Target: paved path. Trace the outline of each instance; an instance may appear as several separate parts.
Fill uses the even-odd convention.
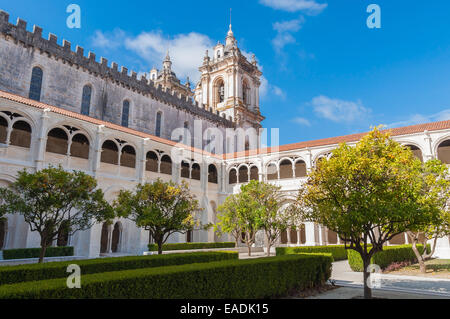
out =
[[[362,287],[341,287],[336,289],[325,292],[319,295],[312,296],[305,299],[363,299],[363,291]],[[372,294],[374,298],[391,299],[448,299],[447,297],[438,295],[439,296],[414,293],[399,292],[395,291],[383,290],[373,290]]]
[[[374,290],[380,289],[384,291],[388,291],[400,293],[417,294],[433,296],[442,296],[450,299],[450,280],[448,279],[433,278],[413,276],[406,276],[383,274],[376,274],[376,287]],[[363,274],[360,272],[353,272],[350,267],[347,261],[334,262],[331,279],[335,281],[336,285],[346,287],[361,288],[363,285]]]

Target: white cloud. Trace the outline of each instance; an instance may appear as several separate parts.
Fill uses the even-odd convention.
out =
[[[425,123],[440,121],[450,120],[450,109],[446,109],[442,111],[434,114],[429,115],[417,114],[411,115],[407,120],[395,122],[387,125],[385,125],[389,128],[397,127],[406,126]]]
[[[267,79],[263,75],[261,78],[261,83],[259,93],[261,98],[264,99],[271,95],[274,95],[284,100],[286,98],[286,94],[282,89],[275,85],[270,84]]]
[[[260,0],[259,3],[277,10],[281,10],[290,12],[294,12],[303,11],[309,14],[318,14],[321,12],[327,7],[327,3],[319,3],[314,0]]]
[[[315,113],[320,117],[336,122],[350,123],[362,120],[368,117],[371,113],[371,109],[364,107],[360,100],[355,102],[337,99],[333,99],[326,96],[318,96],[312,99],[311,104],[313,107]]]
[[[297,19],[280,22],[276,22],[273,24],[273,28],[277,33],[276,37],[272,40],[272,44],[275,50],[280,55],[285,46],[296,42],[296,40],[292,34],[293,33],[299,31],[305,21],[304,17],[300,17]]]
[[[301,125],[310,127],[311,125],[310,121],[308,119],[300,117],[297,117],[292,120],[292,121],[296,123]]]
[[[172,62],[173,69],[177,74],[178,77],[183,79],[189,76],[192,81],[197,81],[200,76],[198,68],[202,63],[206,50],[214,47],[214,42],[208,36],[193,32],[185,34],[180,34],[172,36],[165,36],[162,32],[158,31],[143,32],[136,36],[127,35],[124,31],[117,29],[111,33],[104,33],[100,31],[96,31],[93,40],[94,45],[98,47],[116,49],[114,48],[122,47],[135,53],[148,63],[149,69],[153,66],[160,67],[168,49],[169,50]]]

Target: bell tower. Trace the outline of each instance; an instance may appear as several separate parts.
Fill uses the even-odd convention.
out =
[[[214,111],[219,111],[220,114],[236,122],[237,127],[246,128],[252,127],[258,130],[261,126],[261,123],[264,119],[260,112],[259,101],[259,88],[261,84],[260,79],[262,74],[258,68],[254,54],[250,62],[242,53],[239,49],[230,23],[228,32],[225,41],[225,45],[219,42],[212,50],[212,57],[207,50],[203,61],[203,65],[198,69],[201,73],[201,79],[197,84],[195,90],[195,99]]]

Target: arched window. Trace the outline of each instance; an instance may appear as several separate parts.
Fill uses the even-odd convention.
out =
[[[49,152],[59,154],[66,155],[68,151],[68,136],[66,132],[62,129],[60,128],[53,128],[48,134],[47,142],[46,147],[46,152]]]
[[[215,105],[224,102],[225,98],[225,87],[223,79],[219,79],[216,83],[215,94]]]
[[[121,156],[120,165],[121,166],[132,168],[135,168],[136,164],[136,153],[133,147],[129,145],[127,145],[122,148],[122,152]]]
[[[127,127],[128,127],[129,123],[129,116],[130,102],[127,100],[126,99],[123,103],[122,114],[122,126]]]
[[[76,134],[74,137],[73,135],[70,151],[71,156],[85,159],[89,159],[89,141],[85,135],[81,134]]]
[[[6,144],[7,137],[8,123],[6,119],[4,117],[0,116],[0,143],[2,144]]]
[[[190,176],[190,172],[189,174],[190,168],[190,167],[188,163],[184,161],[182,161],[181,166],[181,177],[184,178],[189,178]]]
[[[101,244],[100,249],[100,254],[107,253],[108,247],[109,228],[109,227],[108,223],[105,222],[102,227],[100,243]]]
[[[194,163],[192,167],[191,178],[194,180],[200,180],[201,170],[200,165],[196,163]]]
[[[18,121],[13,124],[11,135],[10,138],[10,145],[18,146],[21,147],[30,148],[31,142],[31,135],[32,131],[30,126],[27,122],[23,121]],[[66,146],[66,150],[67,152],[67,148]]]
[[[248,175],[248,168],[245,166],[243,166],[239,168],[239,183],[247,183],[248,181],[249,176]]]
[[[158,172],[158,157],[156,153],[152,151],[151,151],[147,153],[146,158],[147,159],[146,164],[146,171],[154,172]]]
[[[298,178],[302,177],[306,177],[307,175],[306,163],[304,161],[300,160],[298,160],[295,164],[295,176]]]
[[[191,243],[193,240],[193,232],[192,230],[188,230],[186,234],[186,241],[187,243]]]
[[[172,175],[172,163],[171,159],[168,155],[165,155],[161,157],[160,172],[162,174]]]
[[[89,116],[90,112],[90,108],[91,100],[92,89],[90,85],[85,85],[83,88],[82,97],[81,114]]]
[[[43,76],[43,70],[39,67],[34,67],[32,70],[31,82],[30,83],[29,98],[33,100],[40,101],[41,96],[41,92]]]
[[[156,116],[156,123],[155,134],[157,137],[161,137],[161,129],[162,113],[160,112],[158,112]]]
[[[120,251],[120,246],[121,230],[121,226],[119,222],[117,222],[114,226],[113,232],[112,234],[111,251],[114,253],[116,253]]]
[[[280,179],[286,179],[293,178],[293,170],[292,163],[290,160],[286,159],[280,163]]]
[[[250,104],[249,97],[250,89],[248,84],[246,80],[245,82],[244,80],[242,88],[243,101],[244,105],[246,105]]]
[[[450,164],[450,139],[441,143],[438,148],[438,159],[442,161],[443,163]]]
[[[415,157],[419,159],[421,161],[423,161],[423,158],[421,150],[417,146],[411,145],[406,145],[406,147],[410,148],[410,149],[413,153]]]
[[[58,247],[64,247],[68,246],[69,242],[70,227],[70,223],[67,221],[63,221],[65,222],[62,222],[58,231],[57,244]]]
[[[116,165],[118,165],[118,157],[119,151],[117,145],[113,141],[109,140],[108,140],[103,143],[102,148],[101,158],[101,162]]]
[[[267,179],[270,180],[277,180],[278,178],[278,173],[277,166],[273,163],[271,163],[267,168]]]
[[[232,169],[231,171],[230,169],[229,176],[229,183],[230,185],[238,183],[237,182],[237,174],[236,169]]]
[[[328,230],[328,244],[332,244],[330,245],[337,244],[338,242],[338,237],[337,233],[331,230]]]
[[[258,181],[259,179],[259,172],[258,167],[254,166],[253,165],[250,169],[250,180],[253,180]]]
[[[212,164],[208,166],[208,182],[211,183],[218,184],[218,180],[217,169],[215,165],[213,164]]]

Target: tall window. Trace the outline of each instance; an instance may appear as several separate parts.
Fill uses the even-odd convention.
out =
[[[128,127],[129,121],[129,112],[130,104],[128,100],[126,100],[123,102],[122,117],[122,126],[127,127]]]
[[[29,98],[40,102],[42,84],[43,74],[43,73],[42,69],[38,67],[34,67],[32,71],[31,84],[30,82]]]
[[[224,84],[222,81],[219,87],[219,103],[225,102],[224,101],[225,91]]]
[[[158,137],[162,136],[161,135],[161,127],[162,113],[160,112],[158,112],[156,118],[156,124],[155,135]]]
[[[92,90],[91,86],[87,85],[86,84],[83,88],[82,97],[81,114],[85,115],[89,115],[90,111],[90,107]]]

